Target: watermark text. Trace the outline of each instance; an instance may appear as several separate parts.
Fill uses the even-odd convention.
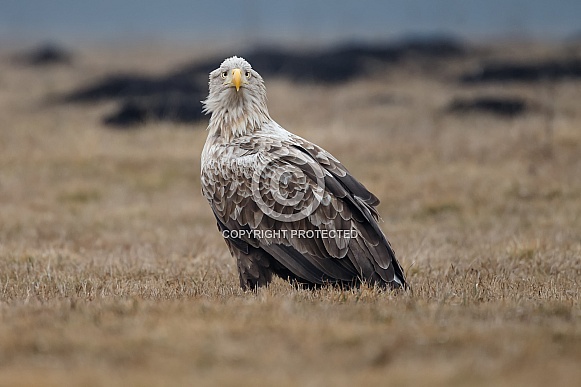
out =
[[[242,239],[248,238],[257,239],[278,239],[287,240],[292,238],[305,239],[334,239],[341,238],[350,239],[357,238],[358,234],[357,230],[353,229],[345,230],[324,230],[319,229],[313,230],[273,230],[269,229],[267,230],[226,230],[222,231],[223,237],[227,239],[233,238]]]

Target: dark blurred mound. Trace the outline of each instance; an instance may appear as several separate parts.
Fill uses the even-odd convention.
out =
[[[470,84],[500,82],[526,82],[557,81],[567,79],[581,79],[581,60],[577,59],[565,59],[563,60],[554,60],[542,61],[534,63],[502,62],[498,62],[486,63],[478,70],[464,74],[460,77],[461,82]]]
[[[483,96],[469,99],[458,98],[453,100],[449,105],[447,110],[452,113],[458,114],[475,113],[486,113],[507,118],[511,118],[525,113],[528,109],[528,105],[524,99],[515,97],[505,97]]]
[[[195,99],[185,96],[176,96],[169,98],[159,98],[132,100],[123,102],[119,109],[111,114],[105,117],[103,121],[105,124],[120,127],[128,127],[130,128],[136,124],[142,124],[148,121],[168,121],[184,123],[193,122],[200,120],[204,117],[199,99]]]
[[[239,54],[251,63],[254,68],[264,76],[278,76],[287,78],[295,81],[326,84],[349,81],[355,78],[372,74],[378,67],[387,63],[395,63],[406,59],[423,60],[449,59],[465,55],[467,51],[466,47],[458,40],[446,37],[434,37],[426,38],[419,37],[405,39],[394,43],[378,44],[347,44],[316,52],[301,52],[265,47],[248,52]],[[208,73],[219,66],[225,56],[184,67],[178,74],[182,76],[194,76],[202,74],[207,78]]]
[[[199,83],[190,77],[178,75],[173,75],[158,78],[147,76],[123,74],[109,76],[88,87],[82,88],[67,95],[64,100],[68,102],[91,102],[102,101],[112,99],[126,99],[152,96],[157,95],[175,96],[176,95],[191,95],[201,91]]]
[[[27,52],[22,53],[15,58],[16,63],[25,65],[34,66],[61,65],[67,65],[72,63],[73,56],[71,52],[62,47],[53,43],[45,43]]]
[[[262,48],[247,52],[235,53],[247,59],[258,72],[267,77],[283,77],[299,82],[337,84],[375,73],[387,64],[394,64],[408,59],[429,62],[462,56],[467,52],[465,46],[457,40],[446,37],[419,38],[404,39],[395,43],[371,45],[359,44],[349,44],[315,52],[303,52],[271,48]],[[118,100],[121,108],[104,118],[104,124],[122,128],[152,120],[162,120],[178,122],[194,122],[203,118],[201,100],[206,98],[208,73],[219,66],[223,59],[233,54],[229,54],[203,61],[197,61],[165,76],[155,77],[132,74],[119,74],[109,76],[93,84],[72,92],[63,97],[63,101],[70,103],[83,103],[110,100]]]

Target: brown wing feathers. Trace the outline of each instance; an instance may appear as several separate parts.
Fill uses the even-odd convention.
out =
[[[264,261],[263,252],[284,266],[300,279],[317,284],[329,283],[348,283],[364,280],[381,285],[393,282],[396,275],[403,283],[403,275],[392,250],[376,222],[376,213],[373,207],[379,201],[347,172],[342,165],[320,149],[313,147],[309,150],[302,146],[297,146],[294,150],[305,153],[311,160],[324,167],[327,172],[324,178],[326,191],[318,207],[309,217],[293,222],[283,222],[275,220],[262,212],[255,202],[248,182],[238,176],[229,175],[234,179],[218,179],[224,186],[216,187],[213,206],[217,219],[222,226],[230,230],[253,229],[258,230],[289,231],[293,229],[304,230],[356,230],[358,237],[347,239],[342,236],[334,238],[289,238],[290,234],[269,240],[251,239],[229,240],[230,249],[238,249],[243,258],[250,261],[256,260],[252,255],[260,255]],[[316,184],[316,171],[308,167],[304,157],[297,157],[280,145],[273,151],[285,155],[276,159],[273,168],[298,167],[304,172],[303,179],[286,181],[277,189],[300,190],[306,194],[305,200],[314,200],[312,193],[306,186]],[[275,211],[292,211],[277,203],[269,190],[273,187],[262,186],[261,194],[267,206]],[[258,251],[248,248],[244,243],[256,246]],[[276,272],[274,265],[263,265]]]

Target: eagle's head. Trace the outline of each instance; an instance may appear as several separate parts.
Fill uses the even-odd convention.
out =
[[[244,59],[240,57],[234,56],[224,60],[218,69],[215,70],[210,73],[210,94],[219,90],[224,91],[230,89],[235,89],[237,93],[242,89],[254,89],[259,85],[263,85],[263,81],[259,74],[253,70],[250,64]]]
[[[224,60],[218,69],[212,71],[209,76],[209,95],[204,102],[204,112],[212,114],[209,127],[210,132],[219,133],[228,139],[252,132],[271,119],[268,113],[266,102],[266,89],[262,78],[244,58],[234,56]]]

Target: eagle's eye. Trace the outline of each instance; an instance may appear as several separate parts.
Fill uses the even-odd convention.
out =
[[[246,71],[245,74],[245,76],[248,80],[251,76],[251,72],[250,71]]]
[[[221,77],[224,79],[227,77],[228,73],[227,71],[223,71],[221,74]]]

